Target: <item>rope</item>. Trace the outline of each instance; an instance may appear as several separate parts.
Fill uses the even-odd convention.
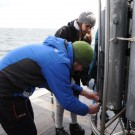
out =
[[[113,38],[109,41],[112,42],[112,41],[117,39],[118,40],[130,41],[135,42],[135,37],[129,38],[117,37],[115,38]]]

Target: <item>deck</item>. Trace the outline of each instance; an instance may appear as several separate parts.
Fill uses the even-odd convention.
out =
[[[52,103],[51,102],[51,93],[44,89],[42,89],[37,91],[30,97],[31,100],[34,112],[35,122],[37,128],[38,134],[39,135],[55,135],[55,126],[53,117],[54,113],[54,107]],[[89,121],[89,116],[78,116],[78,122],[85,130],[86,135],[90,135],[91,133],[91,131]],[[68,127],[70,122],[70,113],[67,111],[65,111],[64,114],[64,119],[63,124],[65,129],[69,132],[69,131]],[[1,126],[0,129],[0,135],[7,135],[3,130]]]
[[[33,95],[30,97],[32,104],[34,112],[35,123],[37,128],[38,134],[39,135],[55,135],[55,131],[54,114],[54,106],[51,102],[51,93],[49,92],[45,89],[42,89],[35,91]],[[85,130],[85,135],[91,135],[90,117],[89,113],[88,115],[84,116],[78,116],[78,122]],[[70,112],[69,112],[65,110],[64,114],[64,118],[63,123],[65,129],[69,134],[69,130],[70,116]],[[106,129],[105,134],[108,135],[112,132],[114,128],[117,123],[118,120],[115,121],[115,122]],[[91,101],[81,96],[80,95],[80,100],[88,105],[92,103]],[[121,128],[119,123],[118,125],[114,131],[113,133],[116,133],[121,131]],[[0,129],[0,135],[7,135],[3,130],[1,126]],[[114,115],[113,112],[109,111],[106,112],[109,114],[110,118]],[[98,121],[98,128],[100,128],[100,124]],[[85,87],[83,88],[88,90],[87,87]],[[98,113],[98,118],[100,114],[101,113]]]

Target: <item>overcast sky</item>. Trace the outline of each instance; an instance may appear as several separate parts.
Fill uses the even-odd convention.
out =
[[[97,18],[98,16],[98,0],[0,0],[0,27],[14,27],[37,28],[58,28],[62,26],[68,24],[66,23],[78,17],[81,12],[86,10],[90,10],[94,13]]]

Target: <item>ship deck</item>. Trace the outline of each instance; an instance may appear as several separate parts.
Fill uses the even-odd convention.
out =
[[[34,112],[34,118],[37,129],[38,135],[55,135],[55,131],[54,114],[54,104],[52,104],[51,95],[51,93],[45,89],[39,89],[41,90],[36,90],[32,96],[30,98],[33,108]],[[85,135],[91,135],[92,130],[91,132],[90,118],[90,114],[89,114],[85,116],[78,116],[78,122],[85,130]],[[64,114],[64,118],[63,123],[65,129],[69,134],[69,130],[70,116],[70,112],[69,112],[65,110]],[[109,135],[114,128],[117,123],[118,120],[116,120],[113,124],[106,129],[105,134],[108,135]],[[93,102],[92,101],[87,99],[84,97],[80,96],[80,100],[88,105],[89,105]],[[120,124],[118,124],[118,125],[114,131],[113,133],[115,133],[121,131]],[[6,135],[6,134],[0,125],[0,135]],[[112,112],[108,111],[109,117],[113,116],[114,115]],[[98,128],[100,124],[98,121]],[[84,89],[87,89],[85,86]],[[98,116],[99,118],[99,115]]]

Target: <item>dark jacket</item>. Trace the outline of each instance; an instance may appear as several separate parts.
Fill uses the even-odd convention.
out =
[[[69,22],[67,26],[64,26],[57,30],[55,34],[56,37],[60,37],[66,39],[67,41],[74,42],[79,40],[79,32],[74,26],[74,21],[76,20]]]
[[[76,20],[69,22],[67,26],[64,26],[57,30],[55,34],[56,37],[60,37],[66,39],[67,41],[74,42],[79,40],[79,30],[77,30],[74,26],[74,21]],[[89,69],[89,67],[87,68],[81,72],[74,72],[72,76],[74,79],[76,83],[76,84],[80,85],[80,78],[83,85],[87,85],[88,83],[89,77],[88,73]],[[84,37],[82,37],[81,40],[84,40]]]

